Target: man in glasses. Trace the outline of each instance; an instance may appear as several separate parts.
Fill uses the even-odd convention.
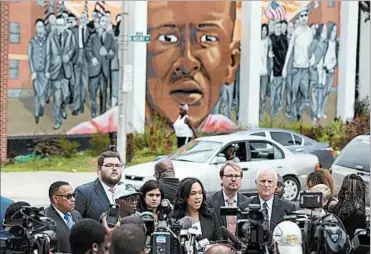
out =
[[[75,223],[82,219],[81,214],[75,210],[75,195],[72,187],[69,183],[62,181],[58,181],[50,185],[49,191],[49,196],[51,204],[45,210],[45,216],[55,220],[56,224],[56,229],[57,245],[55,249],[56,252],[71,253],[69,239],[70,230]]]
[[[117,152],[111,151],[106,151],[99,156],[97,164],[97,174],[98,176],[96,180],[77,187],[75,191],[76,193],[76,210],[79,211],[84,218],[92,218],[98,221],[102,213],[108,210],[110,204],[115,204],[115,195],[118,187],[121,182],[123,167],[120,156]]]
[[[179,184],[179,179],[175,177],[175,172],[172,161],[166,158],[159,160],[155,165],[155,172],[154,176],[159,183],[161,184],[164,194],[164,198],[167,199],[173,204]]]
[[[310,53],[310,47],[313,40],[313,33],[311,29],[308,25],[308,18],[309,12],[307,8],[303,8],[299,13],[299,26],[295,30],[291,37],[285,60],[285,63],[282,72],[282,76],[285,80],[287,76],[287,70],[291,56],[293,56],[293,66],[292,85],[290,93],[292,93],[291,102],[291,108],[289,118],[300,120],[302,116],[307,103],[309,103],[309,67],[314,64],[314,59]]]
[[[237,207],[243,202],[247,201],[249,199],[238,192],[241,186],[241,181],[243,176],[243,172],[240,166],[232,161],[228,161],[220,168],[219,174],[221,181],[222,190],[219,191],[207,197],[207,199],[209,202],[209,206],[213,208],[216,212],[220,225],[226,227],[234,234],[236,233],[236,216],[220,216],[220,206]]]
[[[119,206],[119,218],[120,220],[126,217],[133,215],[139,215],[139,213],[137,213],[137,205],[139,201],[139,197],[140,193],[136,190],[134,186],[127,184],[125,185],[123,184],[119,186],[115,196],[115,201],[117,206]]]

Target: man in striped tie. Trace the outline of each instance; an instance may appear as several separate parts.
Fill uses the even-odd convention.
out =
[[[78,221],[82,219],[81,215],[78,211],[74,210],[75,206],[75,195],[72,187],[69,183],[62,181],[59,181],[52,183],[49,189],[49,196],[51,204],[45,209],[45,213],[46,217],[53,219],[56,223],[56,230],[57,244],[54,252],[71,253],[69,239],[70,230],[74,224]]]

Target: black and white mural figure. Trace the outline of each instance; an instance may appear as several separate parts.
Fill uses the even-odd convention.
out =
[[[107,85],[108,80],[109,82],[111,69],[110,65],[110,61],[116,56],[117,52],[117,44],[113,37],[112,33],[108,33],[106,30],[109,22],[106,16],[104,15],[99,18],[99,27],[97,28],[95,33],[91,34],[90,38],[88,42],[87,52],[89,61],[89,66],[88,70],[89,76],[89,88],[88,86],[91,102],[91,117],[94,118],[96,117],[97,104],[97,95],[99,89],[100,99],[100,114],[106,113]]]
[[[288,116],[293,119],[301,120],[305,107],[309,102],[309,98],[308,94],[309,88],[309,68],[311,59],[310,58],[309,51],[313,38],[313,33],[311,29],[308,25],[308,10],[304,7],[299,14],[300,25],[295,30],[291,38],[288,49],[282,74],[283,78],[287,78],[287,68],[291,55],[293,55],[293,65],[292,88],[291,115]]]
[[[77,48],[76,46],[73,62],[75,78],[75,82],[74,87],[73,94],[72,115],[78,115],[79,112],[84,114],[84,106],[86,95],[86,87],[88,83],[88,63],[91,59],[88,59],[87,50],[87,45],[89,38],[91,32],[89,27],[87,26],[89,21],[88,16],[86,12],[81,12],[79,19],[79,23],[77,27],[72,28],[72,32],[76,43]]]
[[[58,15],[56,21],[56,28],[55,32],[50,33],[47,40],[46,53],[45,77],[51,81],[51,85],[53,92],[53,101],[54,129],[60,129],[62,122],[62,118],[67,119],[66,107],[68,103],[69,95],[69,82],[74,74],[73,73],[72,58],[75,48],[75,41],[71,31],[67,29],[66,22],[62,15]]]
[[[73,13],[69,13],[67,19],[67,28],[72,29],[76,27],[77,25],[77,20],[76,16]]]
[[[261,29],[260,63],[260,96],[259,94],[260,100],[260,105],[259,112],[260,120],[262,121],[264,116],[265,104],[269,79],[269,75],[271,72],[271,67],[270,62],[268,59],[268,53],[272,54],[271,49],[271,43],[269,35],[269,29],[267,24],[262,24]]]
[[[31,77],[34,95],[34,115],[36,124],[40,123],[39,122],[39,118],[43,116],[44,114],[45,101],[47,96],[48,80],[45,76],[46,54],[46,45],[47,35],[43,19],[37,19],[35,23],[36,33],[31,39],[29,43],[28,50],[28,58],[31,75]]]
[[[338,63],[339,41],[337,37],[337,31],[338,27],[334,22],[330,22],[327,24],[328,36],[328,41],[327,50],[324,59],[323,67],[326,75],[326,79],[325,84],[323,91],[321,105],[320,113],[320,117],[326,119],[327,117],[325,113],[325,108],[327,104],[328,100],[329,94],[333,85],[334,79],[335,68],[336,68]]]

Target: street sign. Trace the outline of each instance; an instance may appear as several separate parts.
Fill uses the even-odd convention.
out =
[[[135,42],[145,42],[149,43],[150,41],[150,35],[146,35],[142,34],[144,33],[138,32],[134,35],[128,37],[130,37],[130,41]]]

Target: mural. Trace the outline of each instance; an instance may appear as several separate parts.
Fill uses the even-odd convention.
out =
[[[339,32],[338,24],[340,19],[340,2],[330,4],[330,1],[264,1],[262,8],[261,45],[260,60],[260,120],[264,119],[265,114],[269,115],[274,118],[285,118],[285,120],[302,120],[316,124],[319,119],[327,119],[329,114],[332,120],[336,114],[336,89],[332,89],[337,86],[336,72],[338,60],[339,44],[338,36]],[[327,14],[322,16],[321,12]],[[328,101],[331,95],[331,102]],[[267,102],[269,97],[269,105]]]

